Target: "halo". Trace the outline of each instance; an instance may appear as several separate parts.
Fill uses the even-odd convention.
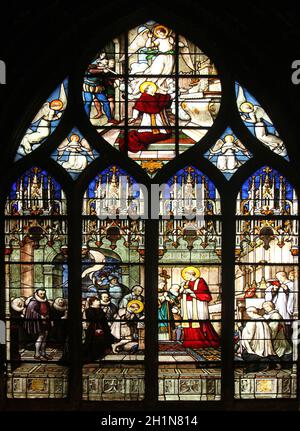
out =
[[[171,32],[171,30],[167,27],[163,25],[159,24],[155,26],[154,25],[153,32],[156,37],[160,37],[159,36],[157,33],[157,31],[161,30],[166,31],[166,38]]]
[[[80,136],[78,134],[74,133],[69,137],[70,141],[73,140],[71,139],[76,137],[76,139],[75,139],[77,143],[80,139]]]
[[[59,99],[55,99],[50,102],[50,108],[56,111],[58,111],[62,109],[63,107],[63,102]]]
[[[135,310],[134,311],[135,314],[140,313],[144,308],[144,303],[143,305],[142,301],[138,300],[132,300],[128,302],[127,307],[127,308],[131,306],[130,305],[134,304],[138,304],[139,305],[139,309]]]
[[[146,81],[144,82],[140,85],[139,89],[141,93],[144,93],[146,87],[150,87],[149,86],[154,88],[156,93],[157,89],[157,85],[151,81]]]
[[[253,103],[249,102],[243,102],[240,106],[240,110],[245,113],[249,112],[249,107],[252,112],[254,108],[254,107]]]
[[[187,281],[186,276],[186,272],[191,270],[195,272],[195,275],[197,278],[200,277],[201,273],[199,269],[195,267],[191,266],[189,266],[185,268],[181,271],[181,275],[183,279]]]

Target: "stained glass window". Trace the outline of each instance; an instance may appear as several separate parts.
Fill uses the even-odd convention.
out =
[[[221,329],[221,228],[219,195],[213,183],[199,170],[189,165],[178,172],[169,180],[167,190],[161,191],[161,218],[159,228],[158,306],[159,373],[159,400],[219,400],[221,393],[221,371],[220,367],[221,353],[220,345]]]
[[[91,147],[89,143],[83,136],[77,128],[75,127],[62,142],[54,151],[51,156],[54,160],[58,163],[75,179],[79,176],[92,161],[99,157],[99,153],[95,149]]]
[[[6,367],[7,379],[7,397],[12,398],[65,398],[68,393],[68,360],[67,356],[68,346],[67,321],[68,301],[68,253],[66,197],[59,183],[44,170],[34,167],[27,171],[13,184],[6,203],[5,214],[5,266],[7,363]]]
[[[95,401],[138,401],[138,405],[155,406],[157,401],[196,401],[231,402],[236,399],[296,398],[298,373],[297,341],[298,327],[298,200],[294,186],[286,176],[291,162],[288,155],[289,143],[283,141],[266,110],[245,87],[226,78],[213,55],[165,24],[148,20],[107,42],[99,43],[87,63],[81,65],[81,73],[72,69],[44,102],[17,143],[4,212],[5,321],[6,347],[5,365],[7,398],[58,398],[63,405],[65,397],[74,405]],[[260,170],[257,163],[258,155],[262,157]]]
[[[297,379],[298,319],[298,210],[296,193],[291,184],[277,171],[268,166],[264,166],[252,175],[243,185],[237,200],[236,240],[235,299],[235,330],[234,334],[235,350],[235,398],[295,398],[297,394],[296,383]]]

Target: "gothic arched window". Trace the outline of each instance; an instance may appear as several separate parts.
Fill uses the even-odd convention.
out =
[[[298,373],[297,343],[298,293],[298,202],[294,185],[290,183],[288,145],[284,143],[267,112],[245,87],[227,74],[218,58],[210,58],[209,46],[205,44],[205,52],[188,38],[162,23],[147,21],[87,52],[81,64],[72,68],[43,104],[16,144],[13,165],[8,179],[4,234],[6,347],[5,372],[7,398],[66,398],[74,403],[101,401],[131,401],[154,406],[157,401],[199,402],[197,407],[210,401],[230,404],[234,399],[296,398]]]
[[[298,299],[298,204],[294,188],[277,170],[265,166],[254,173],[243,185],[238,195],[236,209],[236,242],[235,297],[235,317],[236,321],[235,334],[235,398],[272,398],[296,397],[297,393]]]
[[[6,202],[5,213],[5,267],[6,333],[7,346],[6,355],[7,394],[8,398],[23,398],[35,396],[50,398],[65,398],[68,393],[68,366],[59,364],[67,342],[68,269],[68,242],[67,207],[66,196],[60,184],[44,170],[38,167],[32,167],[20,176],[13,184]],[[53,373],[52,361],[56,362],[56,372]]]

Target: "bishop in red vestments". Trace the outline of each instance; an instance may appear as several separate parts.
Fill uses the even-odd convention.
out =
[[[214,328],[209,320],[208,304],[212,298],[207,284],[203,278],[197,277],[195,271],[191,270],[185,272],[185,275],[187,282],[183,288],[182,306],[182,316],[183,320],[189,320],[182,323],[183,331],[183,346],[192,348],[207,347],[220,347],[220,339]]]

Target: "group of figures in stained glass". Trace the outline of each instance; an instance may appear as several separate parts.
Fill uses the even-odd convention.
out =
[[[193,146],[195,165],[204,157],[229,180],[253,155],[231,127],[225,125],[223,133],[203,151],[200,142],[213,125],[221,105],[221,79],[214,64],[198,47],[166,26],[149,20],[107,44],[89,64],[83,78],[82,96],[83,110],[99,135],[99,142],[88,142],[79,127],[70,127],[68,135],[62,137],[49,156],[75,180],[93,164],[99,162],[108,144],[132,159],[152,178],[170,161]],[[82,206],[81,291],[83,400],[139,400],[144,398],[145,358],[145,301],[151,288],[145,281],[145,215],[148,202],[143,190],[132,175],[112,162],[87,184]],[[221,272],[222,230],[220,196],[213,182],[195,166],[189,164],[172,175],[160,191],[158,210],[159,220],[157,290],[159,400],[219,400],[221,396],[222,286]],[[298,265],[298,205],[295,189],[280,173],[265,165],[243,184],[237,198],[235,259],[235,326],[233,335],[236,398],[295,397],[297,371]],[[73,294],[68,287],[68,233],[66,196],[60,184],[44,170],[35,166],[26,171],[12,185],[5,207],[5,245],[7,368],[7,397],[60,398],[68,395],[69,335],[68,306]],[[24,134],[15,157],[16,162],[43,146],[47,150],[47,140],[57,127],[68,105],[68,78],[48,98]],[[267,113],[248,91],[236,82],[236,104],[242,121],[255,138],[275,154],[288,160],[287,150]]]

